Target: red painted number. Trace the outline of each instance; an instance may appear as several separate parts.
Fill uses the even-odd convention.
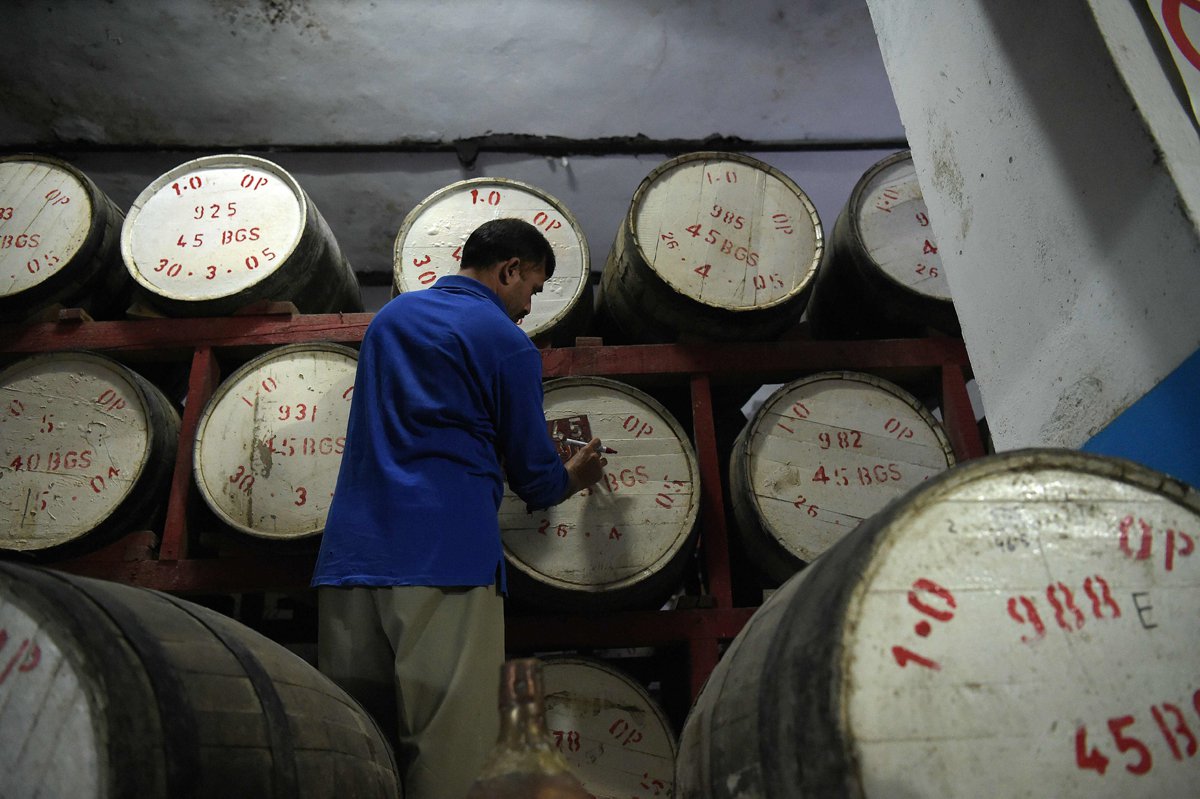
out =
[[[553,730],[556,745],[559,750],[564,750],[564,743],[566,751],[579,751],[581,747],[581,737],[578,731],[572,730],[568,731],[558,730]]]
[[[1068,632],[1078,631],[1085,625],[1086,615],[1076,602],[1075,593],[1065,583],[1059,582],[1049,585],[1045,592],[1047,601],[1054,613],[1054,620],[1059,627]],[[1032,637],[1024,635],[1020,639],[1025,643],[1031,643],[1044,637],[1046,628],[1035,599],[1027,596],[1010,597],[1007,602],[1007,614],[1017,623],[1030,625],[1034,633]],[[1083,586],[1084,593],[1090,601],[1093,618],[1102,619],[1108,616],[1115,619],[1121,616],[1120,607],[1113,597],[1108,582],[1097,574],[1085,579]]]
[[[1152,756],[1146,745],[1139,740],[1123,733],[1125,729],[1134,723],[1134,718],[1130,716],[1124,716],[1108,720],[1108,726],[1118,750],[1123,753],[1133,750],[1137,752],[1138,759],[1136,763],[1126,763],[1126,770],[1133,774],[1140,775],[1147,773],[1152,768]]]
[[[909,662],[913,662],[917,664],[933,670],[940,670],[940,665],[936,662],[913,652],[905,647],[897,646],[893,646],[892,651],[897,663],[902,667],[906,667]]]
[[[1088,750],[1086,727],[1081,726],[1077,729],[1075,739],[1076,761],[1077,767],[1083,770],[1094,770],[1103,775],[1106,771],[1110,760],[1094,747]]]

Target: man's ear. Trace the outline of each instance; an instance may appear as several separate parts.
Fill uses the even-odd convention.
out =
[[[507,286],[513,278],[515,278],[520,269],[520,258],[513,257],[502,263],[500,267],[499,276],[499,280],[501,284]]]

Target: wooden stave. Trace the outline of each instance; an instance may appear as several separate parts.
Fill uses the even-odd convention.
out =
[[[308,278],[302,281],[291,296],[283,295],[296,306],[300,312],[313,314],[363,311],[365,307],[357,277],[337,242],[327,222],[305,191],[305,207],[309,210],[301,243],[307,238],[315,243],[303,269],[296,269]],[[264,280],[260,296],[254,299],[272,300],[286,291],[286,287],[294,283],[293,276],[283,275],[282,268]],[[285,266],[291,267],[291,257]]]
[[[257,796],[322,797],[332,795],[395,797],[399,790],[394,756],[377,725],[357,703],[295,654],[241,624],[208,609],[161,592],[0,561],[0,589],[25,597],[38,616],[52,620],[70,645],[63,648],[80,674],[95,678],[87,687],[108,758],[103,796],[194,797]],[[333,736],[334,726],[360,733],[348,746],[357,747],[362,769],[346,768],[345,762],[326,762],[346,736]],[[266,750],[267,759],[238,757],[241,751]],[[231,686],[229,678],[246,678]],[[243,684],[242,693],[229,689]]]
[[[698,532],[694,530],[683,541],[676,556],[647,578],[626,585],[618,589],[606,590],[569,591],[528,576],[509,561],[507,573],[510,599],[520,609],[555,607],[567,612],[596,613],[640,609],[658,609],[682,583],[689,562],[698,540]]]
[[[773,582],[784,582],[784,574],[793,574],[803,567],[776,539],[765,531],[753,502],[750,498],[753,489],[749,480],[746,451],[749,423],[734,440],[728,467],[730,490],[730,509],[736,525],[734,529],[738,540],[755,570],[764,574]]]

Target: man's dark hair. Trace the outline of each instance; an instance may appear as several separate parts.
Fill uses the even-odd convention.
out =
[[[544,263],[546,278],[552,277],[555,266],[555,255],[549,242],[537,228],[524,220],[513,218],[498,218],[483,223],[472,232],[463,246],[460,267],[467,269],[485,269],[500,261],[515,257],[520,259],[522,263]]]

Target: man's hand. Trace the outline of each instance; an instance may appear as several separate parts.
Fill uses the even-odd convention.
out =
[[[586,446],[578,449],[564,465],[569,475],[569,482],[567,491],[561,500],[565,500],[577,492],[594,484],[601,480],[604,474],[603,467],[607,465],[607,459],[603,458],[599,451],[601,443],[599,438],[593,438]]]

